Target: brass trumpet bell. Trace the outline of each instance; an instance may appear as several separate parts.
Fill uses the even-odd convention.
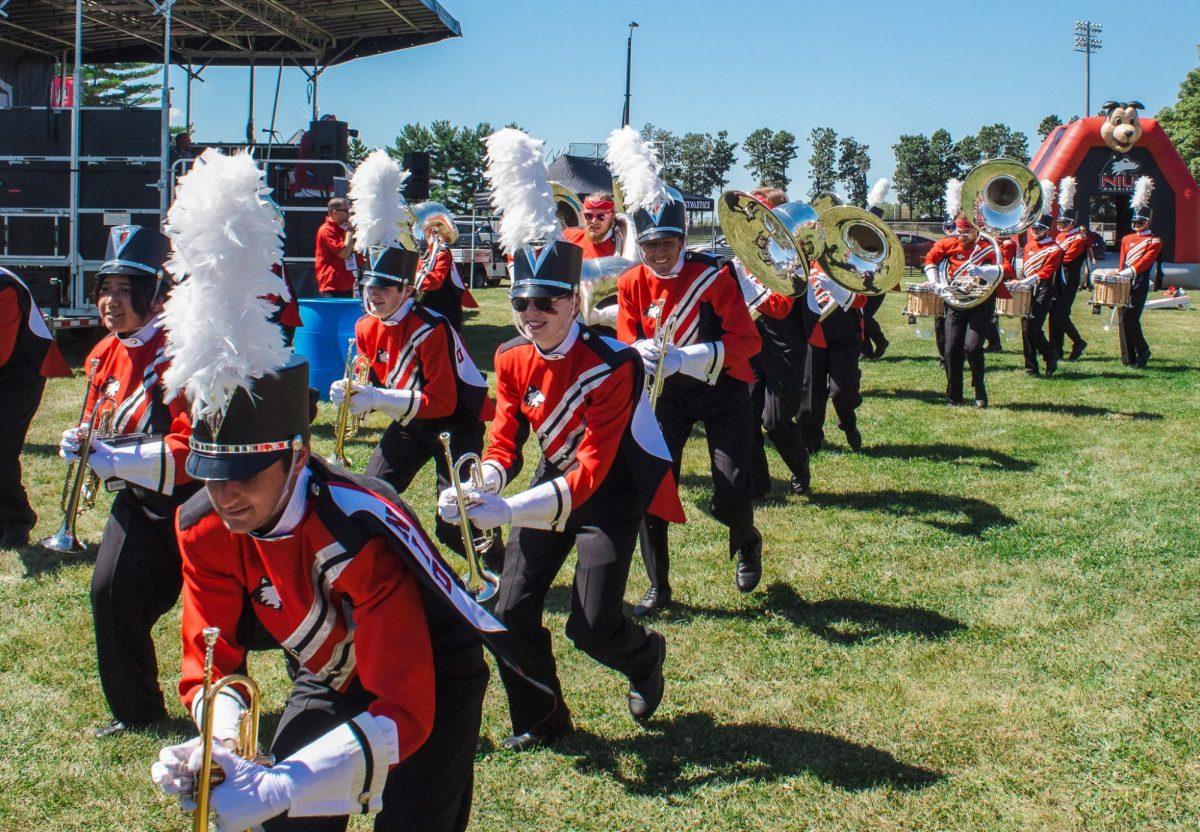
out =
[[[556,206],[556,214],[563,228],[578,227],[582,225],[583,204],[577,195],[560,183],[551,181],[552,196]]]
[[[867,295],[877,295],[888,291],[900,283],[904,270],[904,253],[900,241],[885,222],[870,212],[853,206],[843,205],[828,209],[820,214],[820,224],[825,236],[825,247],[817,256],[826,274],[841,286],[854,292]]]
[[[414,225],[414,235],[418,235],[418,242],[423,242],[425,236],[431,228],[436,230],[442,241],[447,245],[453,245],[457,240],[459,235],[453,216],[445,206],[439,203],[431,201],[425,201],[412,206],[412,212],[416,221]]]
[[[1041,212],[1043,200],[1042,187],[1037,177],[1025,164],[1007,159],[983,161],[969,172],[963,181],[962,194],[963,207],[969,222],[983,233],[993,237],[1006,237],[1021,233],[1029,227]]]
[[[816,213],[800,203],[790,203],[774,211],[749,194],[737,190],[723,193],[718,204],[719,220],[727,242],[737,258],[749,272],[769,289],[783,295],[790,296],[797,294],[796,280],[802,282],[807,274],[808,264],[805,251],[800,248],[792,229],[785,221],[795,221],[799,224],[816,223]],[[780,209],[796,206],[791,212],[779,213]]]

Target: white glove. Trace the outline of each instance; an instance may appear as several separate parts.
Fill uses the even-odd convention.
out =
[[[638,352],[642,358],[644,366],[647,372],[652,372],[658,355],[657,346],[653,339],[642,339],[634,342],[632,345]],[[647,357],[652,355],[653,358]]]
[[[211,791],[210,801],[218,832],[239,832],[256,826],[287,811],[290,807],[295,784],[286,765],[276,768],[268,768],[245,759],[215,743],[211,759],[225,772],[226,780]],[[188,765],[195,773],[202,763],[202,749],[197,746]]]
[[[681,348],[670,347],[679,361],[678,372],[711,385],[715,384],[723,367],[724,355],[724,344],[719,341],[694,344]],[[668,353],[666,364],[671,360],[671,353]]]
[[[460,518],[457,499],[455,490],[452,486],[440,492],[437,503],[437,512],[439,517],[449,523],[458,523]],[[468,506],[468,514],[470,514],[470,505],[476,500],[481,492],[476,491],[471,485],[464,483],[463,487],[464,497]]]
[[[345,397],[346,381],[344,378],[333,382],[330,388],[330,399],[332,403],[340,405],[343,401]]]
[[[93,439],[88,459],[88,466],[98,477],[102,482],[118,476],[117,471],[117,450],[101,439]]]
[[[420,403],[419,394],[415,391],[384,388],[354,384],[351,389],[352,393],[349,406],[350,413],[356,416],[371,411],[381,411],[394,421],[406,423],[417,414]]]
[[[963,269],[963,272],[967,275],[973,278],[979,278],[983,273],[982,268],[976,264],[970,264]]]
[[[76,427],[68,428],[62,432],[59,450],[60,457],[69,462],[77,462],[81,443],[85,439],[89,429],[88,423],[84,423]]]
[[[938,266],[932,264],[924,266],[923,271],[926,277],[927,282],[932,285],[936,285],[938,282]]]
[[[199,749],[200,738],[196,737],[182,744],[167,746],[160,751],[158,760],[151,766],[151,780],[167,795],[177,797],[183,811],[192,811],[195,807],[192,798],[195,780],[193,771],[188,764],[193,753]]]
[[[615,328],[618,316],[619,308],[617,304],[604,307],[596,308],[591,311],[591,318],[590,325],[601,325]]]
[[[471,504],[468,507],[467,514],[468,518],[477,528],[484,530],[495,528],[510,523],[512,519],[512,511],[507,501],[498,495],[487,492],[473,493]]]
[[[683,359],[680,349],[673,344],[666,344],[665,353],[662,357],[662,372],[664,379],[682,370]],[[647,372],[653,374],[657,370],[660,357],[660,348],[655,342],[649,341],[645,347],[640,349]]]

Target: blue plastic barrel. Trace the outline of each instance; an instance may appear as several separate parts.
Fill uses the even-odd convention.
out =
[[[355,322],[364,314],[361,301],[357,299],[329,298],[311,298],[298,300],[303,326],[296,330],[294,338],[294,352],[306,358],[309,364],[310,385],[318,390],[321,399],[327,401],[331,384],[343,375],[349,339],[353,339]]]

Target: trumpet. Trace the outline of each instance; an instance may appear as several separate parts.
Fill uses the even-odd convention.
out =
[[[260,754],[258,747],[258,729],[261,695],[259,687],[249,676],[238,674],[225,676],[214,682],[212,678],[214,663],[214,650],[221,631],[216,627],[205,627],[202,632],[206,647],[202,691],[202,717],[200,731],[202,762],[193,787],[193,800],[196,807],[193,812],[193,832],[207,832],[211,789],[224,781],[224,772],[212,763],[214,704],[220,691],[232,684],[241,684],[248,690],[249,708],[241,715],[235,752],[244,759],[266,766],[274,765],[274,756]]]
[[[482,565],[480,556],[490,550],[495,542],[496,530],[488,530],[477,539],[467,517],[467,500],[463,489],[461,473],[463,466],[467,465],[467,475],[470,482],[476,489],[483,490],[482,464],[479,455],[472,453],[465,454],[455,462],[450,445],[452,435],[448,432],[443,432],[438,436],[443,446],[451,482],[455,492],[459,516],[459,523],[464,549],[464,555],[468,565],[468,573],[462,578],[468,592],[481,604],[489,600],[498,592],[501,579]]]
[[[106,395],[98,399],[92,410],[91,419],[92,423],[85,438],[81,443],[78,459],[69,469],[60,504],[64,516],[57,533],[39,542],[44,549],[60,552],[79,552],[85,548],[78,538],[75,529],[78,515],[94,507],[101,484],[99,476],[89,468],[88,462],[95,439],[107,438],[112,435],[117,405],[114,397]]]
[[[654,340],[659,352],[658,357],[653,375],[646,380],[646,391],[652,410],[661,394],[664,378],[663,374],[665,354],[667,346],[673,343],[673,337],[677,322],[673,316],[665,319],[663,311],[665,301],[661,299],[656,304],[659,311],[659,324],[655,332]]]
[[[335,427],[335,444],[333,452],[327,461],[350,470],[352,463],[345,453],[345,443],[348,438],[357,434],[362,424],[365,414],[351,419],[349,406],[352,395],[352,384],[368,384],[371,366],[370,361],[365,355],[357,354],[355,338],[349,338],[343,378],[346,387],[344,399],[339,406]]]

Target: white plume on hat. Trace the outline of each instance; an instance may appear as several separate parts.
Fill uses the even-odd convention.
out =
[[[372,245],[391,245],[399,241],[401,225],[411,223],[412,213],[400,191],[409,175],[384,149],[376,149],[357,167],[350,181],[349,196],[351,203],[351,222],[355,230],[355,249],[363,253]]]
[[[1130,204],[1133,209],[1142,209],[1148,207],[1155,183],[1151,176],[1141,176],[1136,181]]]
[[[168,335],[166,353],[172,362],[163,379],[171,396],[183,389],[191,400],[194,413],[200,417],[223,413],[236,389],[283,366],[291,358],[291,350],[285,347],[279,327],[268,320],[277,309],[264,295],[286,296],[284,280],[271,269],[282,261],[282,215],[268,197],[263,172],[245,151],[229,157],[210,147],[179,182],[176,198],[169,212],[165,232],[173,241],[174,257],[166,264],[177,283],[164,307],[163,323]]]
[[[645,141],[635,129],[627,125],[611,132],[607,139],[606,163],[620,184],[626,211],[631,214],[639,209],[646,209],[659,202],[669,201],[671,197],[660,175],[661,169],[653,143]]]
[[[551,241],[560,234],[555,204],[546,166],[542,156],[543,141],[532,138],[522,131],[512,128],[503,128],[485,139],[487,149],[485,174],[493,189],[491,200],[501,218],[500,236],[502,247],[510,255],[531,244]]]
[[[952,219],[957,216],[962,210],[962,193],[963,183],[955,177],[947,181],[944,199],[945,199],[946,216]]]
[[[1058,195],[1058,202],[1061,210],[1069,210],[1073,208],[1076,190],[1076,179],[1072,176],[1066,176],[1060,181]]]
[[[889,179],[885,177],[877,181],[871,190],[867,198],[867,209],[874,208],[882,205],[888,193],[890,185]]]
[[[1053,212],[1057,190],[1052,180],[1047,178],[1040,180],[1042,195],[1042,201],[1041,214],[1050,214]]]

